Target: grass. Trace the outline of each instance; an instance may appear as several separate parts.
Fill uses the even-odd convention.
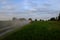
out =
[[[39,22],[34,22],[29,24],[25,26],[21,29],[7,36],[3,39],[1,40],[60,40],[60,22],[53,21],[49,21],[43,22],[37,21]]]

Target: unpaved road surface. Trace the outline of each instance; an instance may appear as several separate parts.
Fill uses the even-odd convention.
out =
[[[0,26],[0,37],[5,35],[5,34],[14,30],[15,29],[20,28],[27,24],[29,24],[29,21],[28,20],[22,21],[21,21],[17,20],[19,21],[15,21],[3,22]],[[0,21],[0,23],[1,23],[1,22]]]

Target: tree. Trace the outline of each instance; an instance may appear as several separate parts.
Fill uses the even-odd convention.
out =
[[[34,20],[37,21],[37,19]]]
[[[16,20],[16,16],[15,18],[14,16],[12,20]]]
[[[32,18],[27,19],[31,22],[30,23],[32,22]]]
[[[59,13],[58,20],[60,20],[60,15]]]
[[[22,21],[27,19],[24,18],[19,18],[19,20],[21,20]]]
[[[29,18],[29,20],[32,20],[32,18]]]
[[[42,21],[41,18],[40,21]]]
[[[54,17],[49,20],[51,21],[55,21],[56,19]]]
[[[55,20],[56,20],[57,22],[58,18],[57,16]]]

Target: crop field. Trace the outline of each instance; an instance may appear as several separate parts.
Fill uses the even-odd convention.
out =
[[[10,34],[1,40],[60,40],[60,22],[56,21],[44,21],[46,22],[42,21],[36,21],[31,23],[27,25],[26,25],[20,29],[15,32],[14,32]]]

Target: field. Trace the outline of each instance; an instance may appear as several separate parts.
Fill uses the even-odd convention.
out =
[[[24,26],[22,29],[18,30],[17,31],[12,33],[1,40],[60,40],[60,22],[56,21],[47,21],[43,22],[42,20],[42,22],[38,21],[34,22],[33,22],[29,24]]]

